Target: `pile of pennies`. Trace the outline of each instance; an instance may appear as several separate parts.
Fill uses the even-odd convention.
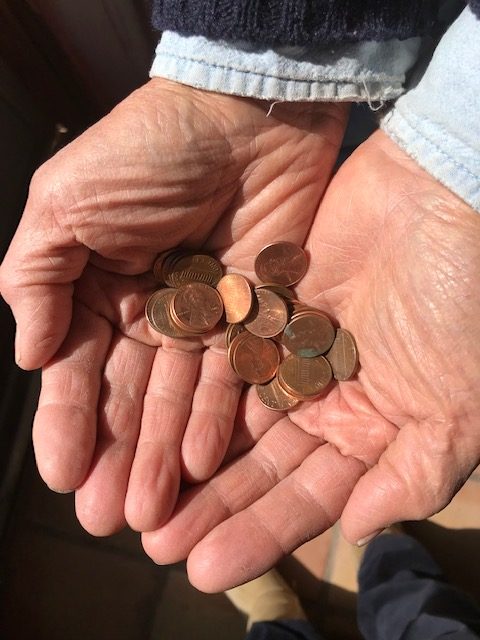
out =
[[[224,318],[226,319],[225,341],[230,364],[239,377],[249,384],[255,384],[260,401],[271,410],[284,411],[294,408],[299,402],[313,400],[322,395],[333,380],[344,381],[354,376],[358,366],[358,354],[354,338],[347,330],[334,327],[326,314],[297,300],[290,287],[298,283],[307,271],[308,259],[304,250],[291,242],[275,242],[263,248],[255,259],[255,272],[262,284],[254,286],[242,275],[233,273],[224,275],[222,265],[214,258],[208,255],[192,253],[178,248],[164,252],[156,260],[153,270],[155,280],[164,287],[151,295],[146,304],[146,319],[156,331],[173,338],[193,337],[209,332]]]

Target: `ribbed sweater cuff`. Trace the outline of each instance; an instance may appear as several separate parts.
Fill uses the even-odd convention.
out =
[[[212,39],[244,41],[265,45],[309,45],[331,43],[404,39],[424,33],[433,24],[433,0],[315,0],[154,0],[153,15],[154,26],[162,31],[170,30],[186,35],[202,35]]]

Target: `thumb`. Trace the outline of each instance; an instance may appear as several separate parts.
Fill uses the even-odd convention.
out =
[[[401,428],[397,437],[383,453],[376,466],[369,470],[357,483],[346,505],[341,518],[342,528],[345,538],[352,543],[361,545],[367,542],[389,525],[403,521],[425,519],[444,508],[463,484],[478,463],[480,447],[460,437],[458,425],[441,424],[409,423]]]
[[[62,227],[50,210],[37,206],[30,197],[25,212],[0,269],[0,292],[12,309],[17,324],[16,345],[16,364],[27,370],[41,367],[54,355],[66,336],[71,322],[73,282],[81,275],[89,256],[89,249],[78,243],[70,230]]]

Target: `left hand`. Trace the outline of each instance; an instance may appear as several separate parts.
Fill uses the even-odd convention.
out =
[[[480,216],[418,166],[382,132],[377,132],[352,155],[330,184],[306,243],[312,261],[307,275],[297,288],[298,298],[328,312],[357,338],[361,367],[356,379],[335,385],[325,397],[280,415],[265,409],[250,388],[240,408],[228,456],[231,462],[203,485],[184,492],[170,521],[157,531],[142,535],[146,552],[158,563],[175,562],[188,556],[189,577],[194,586],[208,592],[221,591],[251,579],[267,570],[282,556],[323,531],[340,518],[347,541],[359,542],[397,521],[425,518],[444,507],[480,461],[480,397],[477,390],[480,367],[480,344],[478,279],[480,272]]]

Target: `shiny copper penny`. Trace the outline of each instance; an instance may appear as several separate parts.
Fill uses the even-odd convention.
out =
[[[295,297],[294,293],[288,288],[282,285],[271,283],[263,283],[255,287],[255,290],[266,289],[270,290],[284,298],[288,300],[293,300]]]
[[[227,322],[232,323],[239,323],[246,319],[250,312],[253,304],[253,293],[250,284],[246,278],[238,274],[229,274],[222,277],[216,287],[222,298]]]
[[[299,402],[299,400],[285,391],[280,385],[276,377],[272,381],[264,385],[257,385],[256,387],[259,398],[266,407],[275,411],[286,411],[296,406]]]
[[[339,328],[336,332],[336,336],[333,344],[331,348],[325,355],[331,366],[335,380],[346,381],[353,377],[358,367],[358,352],[355,341],[351,333],[344,329]]]
[[[328,385],[332,378],[332,371],[329,363],[324,356],[319,356],[312,358],[301,358],[294,355],[290,355],[281,363],[278,373],[278,381],[282,388],[288,393],[302,400],[308,400],[317,397]]]
[[[290,242],[281,241],[273,243],[263,248],[257,256],[255,262],[255,271],[257,275],[262,282],[273,283],[286,286],[290,286],[298,282],[306,273],[308,262],[306,254],[302,248]]]
[[[240,324],[229,324],[225,332],[225,344],[227,349],[229,348],[232,342],[236,336],[245,331],[244,326]]]
[[[335,338],[335,329],[327,316],[317,312],[306,311],[294,316],[284,329],[282,340],[282,344],[293,354],[303,358],[310,358],[318,356],[326,352],[331,348]]]
[[[219,262],[214,258],[210,256],[201,254],[188,254],[182,256],[169,266],[168,274],[165,274],[165,282],[172,287],[178,288],[187,284],[197,282],[207,284],[213,287],[217,285],[223,274],[222,268]]]
[[[166,288],[155,292],[147,301],[145,311],[148,322],[155,330],[169,337],[176,338],[190,337],[191,335],[178,327],[173,321],[170,314],[170,305],[171,301],[176,294],[176,290],[170,288]]]
[[[278,368],[280,357],[278,350],[275,344],[270,340],[258,337],[245,332],[236,337],[231,346],[231,361],[236,372],[243,380],[251,384],[262,384],[267,382],[273,378]]]
[[[284,330],[288,320],[288,309],[285,300],[275,293],[267,289],[255,290],[255,297],[253,309],[251,314],[244,324],[248,331],[257,336],[267,338],[275,336]]]
[[[201,283],[190,283],[178,289],[172,300],[170,310],[175,323],[184,330],[196,333],[204,333],[214,328],[221,318],[223,313],[223,305],[221,297],[217,291],[208,285]]]

